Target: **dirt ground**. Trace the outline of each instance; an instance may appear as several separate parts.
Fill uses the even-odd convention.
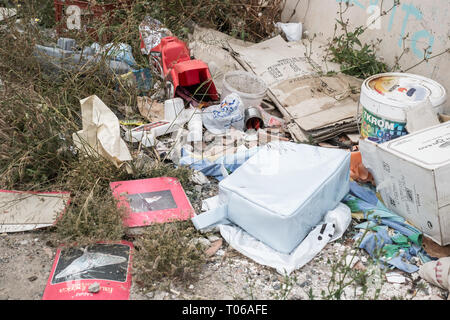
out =
[[[290,299],[297,300],[322,299],[322,290],[326,290],[332,275],[331,265],[326,261],[335,259],[345,251],[352,248],[346,244],[345,235],[344,239],[328,244],[315,258],[302,268],[294,272],[288,277],[281,276],[273,269],[259,265],[250,260],[231,248],[224,241],[221,248],[208,261],[203,268],[198,281],[186,287],[178,287],[174,286],[168,290],[145,293],[133,282],[130,300],[145,300],[210,299],[214,300],[237,299]],[[48,230],[5,234],[0,234],[0,300],[41,300],[56,253],[56,247],[53,241],[49,241],[50,235]],[[403,274],[407,281],[403,284],[383,283],[378,299],[385,300],[399,299],[428,300],[440,300],[447,299],[449,293],[427,283],[415,274]],[[374,290],[369,289],[367,296],[362,296],[361,287],[351,286],[344,290],[343,299],[355,300],[366,299],[374,299]],[[358,250],[356,254],[362,263],[370,268],[367,253]],[[368,286],[373,289],[379,286],[375,282]],[[210,239],[214,241],[221,235],[217,234]]]

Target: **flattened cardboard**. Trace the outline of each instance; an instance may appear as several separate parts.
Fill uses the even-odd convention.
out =
[[[54,225],[59,217],[64,213],[66,207],[70,202],[70,192],[30,192],[7,190],[0,190],[0,233],[7,232],[21,232]]]
[[[122,206],[126,208],[128,213],[124,219],[124,225],[128,227],[141,227],[156,223],[163,223],[178,220],[187,220],[194,216],[194,211],[191,204],[184,191],[178,179],[170,177],[155,178],[115,182],[109,183],[114,196],[119,201],[118,206]]]
[[[60,247],[57,251],[55,259],[43,296],[42,300],[128,300],[131,286],[131,273],[132,255],[134,247],[131,242],[123,241],[118,242],[103,242],[85,247]],[[97,293],[89,292],[89,286],[96,282],[100,284],[100,289]]]
[[[235,53],[235,57],[247,71],[251,71],[263,79],[268,86],[268,94],[287,121],[292,120],[299,128],[288,128],[295,138],[300,141],[308,141],[310,137],[314,142],[320,142],[345,132],[353,132],[357,130],[357,109],[359,96],[353,93],[352,88],[358,88],[362,85],[359,79],[341,74],[334,76],[320,76],[316,73],[319,68],[318,64],[306,56],[305,48],[300,44],[293,42],[288,43],[278,36],[268,40],[249,47],[244,47],[234,44],[229,44]],[[333,71],[337,67],[333,65]]]

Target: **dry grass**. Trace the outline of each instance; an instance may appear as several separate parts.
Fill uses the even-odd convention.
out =
[[[135,270],[135,281],[144,288],[148,290],[154,290],[166,287],[170,287],[171,283],[175,283],[183,285],[187,288],[191,282],[197,280],[200,269],[205,261],[203,250],[199,244],[195,244],[191,239],[200,237],[198,233],[189,221],[183,221],[154,225],[148,228],[144,234],[137,237],[134,243],[137,253],[136,258],[133,263]]]
[[[33,53],[36,44],[48,44],[56,42],[56,34],[49,28],[54,26],[53,1],[32,0],[28,1],[6,1],[7,6],[20,4],[17,16],[0,24],[0,78],[4,84],[0,91],[0,188],[7,189],[39,191],[65,190],[71,192],[71,203],[55,228],[48,229],[49,239],[54,238],[57,242],[87,244],[103,240],[118,240],[127,238],[122,222],[124,212],[118,209],[109,186],[110,181],[128,180],[166,176],[177,177],[186,191],[194,188],[190,182],[191,169],[183,167],[175,168],[173,164],[163,163],[154,157],[154,150],[148,149],[144,150],[152,160],[151,166],[142,167],[131,174],[117,168],[107,160],[97,156],[85,157],[77,153],[73,146],[72,133],[81,129],[81,117],[79,100],[95,94],[121,119],[120,107],[131,105],[138,116],[136,105],[137,95],[136,88],[121,85],[113,74],[101,63],[71,70],[58,70],[36,59]],[[272,22],[280,12],[279,0],[269,1],[267,6],[261,6],[257,0],[242,0],[235,3],[215,0],[155,1],[136,0],[130,10],[119,10],[115,18],[124,19],[122,23],[105,25],[101,20],[92,24],[99,37],[93,38],[83,33],[71,33],[80,48],[98,41],[103,44],[107,42],[126,43],[132,45],[133,55],[140,68],[149,67],[147,59],[140,54],[138,26],[146,14],[162,20],[176,35],[183,37],[187,31],[186,27],[193,21],[250,40],[256,41],[268,36],[273,30]],[[134,267],[137,281],[146,288],[154,288],[155,283],[193,280],[204,261],[202,250],[189,242],[198,233],[188,220],[151,226],[146,233],[135,239],[136,251]],[[136,151],[136,145],[128,144],[130,151]],[[18,29],[15,22],[16,18],[22,19]]]

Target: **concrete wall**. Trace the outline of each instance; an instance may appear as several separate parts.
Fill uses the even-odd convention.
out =
[[[383,58],[388,65],[393,65],[396,56],[400,55],[403,50],[402,37],[410,34],[405,44],[411,50],[402,57],[400,65],[405,69],[415,65],[424,58],[424,49],[431,45],[432,51],[431,56],[439,53],[450,47],[450,0],[400,0],[400,5],[396,7],[386,15],[381,17],[366,32],[361,40],[369,42],[378,38],[383,39],[378,56]],[[353,5],[345,15],[352,26],[366,25],[377,12],[386,11],[393,6],[394,0],[287,0],[282,15],[282,22],[303,22],[303,30],[307,30],[311,34],[317,33],[317,38],[326,41],[333,36],[340,1],[345,9],[345,2],[349,1]],[[446,53],[414,68],[407,72],[418,74],[435,80],[444,86],[450,97],[450,53]]]

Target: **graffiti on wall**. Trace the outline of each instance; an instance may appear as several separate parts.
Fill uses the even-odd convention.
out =
[[[403,44],[403,38],[406,36],[409,23],[413,21],[417,23],[423,19],[423,15],[418,8],[411,3],[404,3],[399,6],[395,6],[389,13],[388,32],[392,32],[392,29],[394,21],[403,17],[401,28],[401,32],[397,44],[401,48]],[[352,4],[366,11],[368,15],[367,22],[368,29],[381,29],[381,22],[379,18],[382,9],[378,6],[379,0],[370,0],[367,7],[358,0],[336,0],[337,3],[341,2]],[[433,35],[426,29],[422,29],[413,33],[410,38],[411,42],[411,49],[414,55],[420,59],[424,58],[424,50],[418,49],[418,43],[428,43],[428,49],[426,53],[426,57],[429,57],[433,47],[435,39]],[[401,12],[397,9],[401,8]]]

